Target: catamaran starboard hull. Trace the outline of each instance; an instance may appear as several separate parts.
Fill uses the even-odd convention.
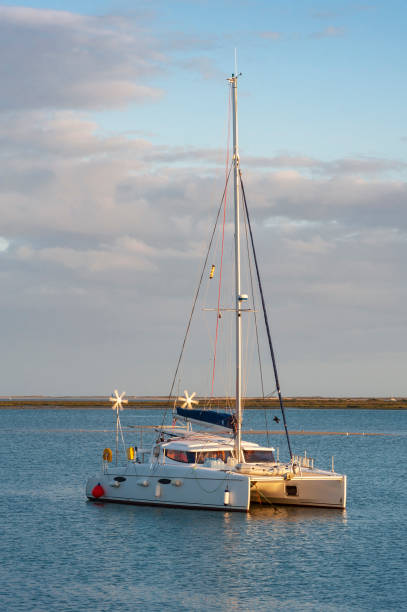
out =
[[[307,475],[299,475],[287,480],[277,477],[251,477],[251,503],[320,507],[345,509],[346,505],[346,476],[329,474],[325,476],[314,472]]]

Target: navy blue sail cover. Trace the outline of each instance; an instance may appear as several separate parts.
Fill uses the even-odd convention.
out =
[[[222,413],[212,410],[208,410],[186,409],[178,407],[177,406],[176,411],[179,416],[192,419],[199,421],[206,422],[212,425],[217,425],[236,431],[236,416],[226,413]]]

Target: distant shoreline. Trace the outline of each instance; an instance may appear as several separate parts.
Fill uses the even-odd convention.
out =
[[[395,410],[407,410],[407,398],[378,398],[356,397],[352,398],[334,397],[289,397],[283,399],[285,408],[312,409],[360,409]],[[0,397],[0,409],[92,409],[111,408],[112,404],[107,397],[49,397],[41,396],[9,397]],[[127,409],[161,409],[174,406],[174,397],[169,402],[167,397],[152,396],[135,398],[130,396],[128,400]],[[253,397],[245,399],[244,405],[245,409],[279,409],[279,403],[277,398],[265,398]],[[233,399],[220,397],[210,399],[200,398],[200,408],[224,408],[233,405]]]

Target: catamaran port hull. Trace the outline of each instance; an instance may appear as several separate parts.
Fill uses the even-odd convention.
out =
[[[280,477],[251,477],[251,503],[305,506],[345,509],[346,505],[346,476],[330,474],[326,476],[316,473],[310,473],[309,475],[295,476],[289,480],[284,479]]]
[[[133,464],[130,469],[124,470],[109,468],[108,473],[102,472],[92,477],[87,481],[86,492],[88,499],[101,501],[143,505],[147,505],[239,511],[248,511],[250,504],[250,476],[196,467],[180,468],[176,466],[156,465],[150,466]]]

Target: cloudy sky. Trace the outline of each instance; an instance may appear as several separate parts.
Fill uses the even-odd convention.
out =
[[[407,126],[406,119],[406,4],[404,0],[80,0],[0,3],[1,88],[0,103],[0,193],[1,365],[0,394],[108,394],[116,387],[135,395],[166,394],[169,390],[207,243],[224,184],[227,141],[228,90],[225,78],[234,70],[235,46],[238,59],[241,162],[261,262],[283,392],[287,395],[406,395]],[[206,392],[196,367],[182,388]],[[266,380],[266,392],[273,390],[272,380]]]

